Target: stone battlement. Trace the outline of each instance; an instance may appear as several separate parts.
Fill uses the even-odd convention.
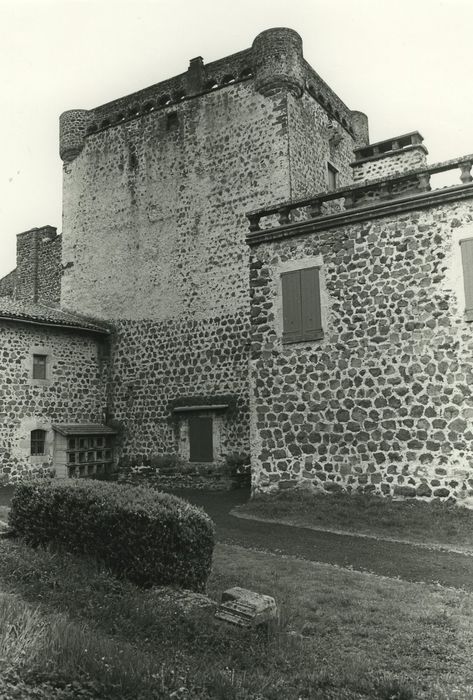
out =
[[[299,97],[305,92],[318,102],[325,110],[333,123],[346,130],[351,136],[356,137],[360,112],[352,112],[303,58],[301,38],[294,30],[283,28],[275,28],[264,31],[256,37],[251,48],[236,53],[205,65],[201,56],[191,59],[188,71],[126,96],[89,110],[77,109],[64,112],[60,118],[60,156],[66,162],[73,160],[82,150],[85,137],[160,110],[179,107],[183,102],[243,81],[255,79],[255,89],[263,95],[270,95],[284,89]],[[368,138],[360,138],[358,143],[365,145]]]

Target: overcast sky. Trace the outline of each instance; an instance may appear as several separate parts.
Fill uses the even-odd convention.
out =
[[[424,135],[431,163],[473,152],[473,107],[472,72],[473,0],[159,0],[122,2],[109,0],[0,0],[0,83],[3,97],[0,115],[2,150],[0,161],[0,277],[15,266],[15,233],[50,223],[61,231],[61,162],[58,155],[58,119],[60,112],[73,108],[91,108],[185,71],[190,58],[200,55],[208,62],[249,47],[259,31],[279,25],[293,28],[302,36],[305,58],[351,108],[363,111],[369,115],[371,142],[417,129]]]

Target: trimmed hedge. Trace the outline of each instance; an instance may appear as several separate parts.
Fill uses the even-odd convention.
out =
[[[117,575],[143,587],[158,585],[175,585],[197,591],[203,591],[210,572],[214,540],[214,524],[204,511],[175,496],[143,488],[89,480],[67,480],[63,481],[35,481],[22,483],[17,486],[11,504],[9,522],[14,531],[32,545],[56,543],[75,553],[92,555],[105,564]]]

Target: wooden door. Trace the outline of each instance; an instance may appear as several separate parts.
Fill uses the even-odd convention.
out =
[[[211,416],[191,416],[189,419],[189,437],[190,455],[189,460],[192,462],[209,462],[213,461],[213,422]]]

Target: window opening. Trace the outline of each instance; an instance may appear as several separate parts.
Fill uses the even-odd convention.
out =
[[[31,443],[31,455],[45,455],[45,449],[46,431],[41,429],[37,429],[32,431],[30,437]]]
[[[46,371],[47,355],[37,354],[33,354],[33,379],[46,379]]]

